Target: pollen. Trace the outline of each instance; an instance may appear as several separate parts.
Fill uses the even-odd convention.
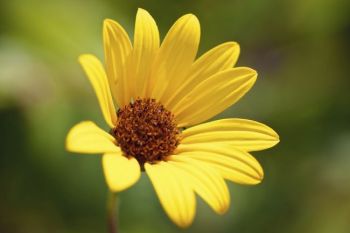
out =
[[[118,118],[117,125],[113,130],[113,134],[117,141],[118,145],[126,155],[136,158],[142,167],[146,162],[153,163],[164,159],[173,152],[179,143],[180,135],[180,131],[176,126],[174,119],[174,115],[161,104],[154,99],[137,99],[133,102],[118,110],[117,114]]]

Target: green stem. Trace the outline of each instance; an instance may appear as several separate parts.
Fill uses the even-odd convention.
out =
[[[114,193],[110,191],[109,191],[108,195],[107,206],[107,214],[108,232],[111,233],[118,233],[118,212],[117,199],[117,195]]]

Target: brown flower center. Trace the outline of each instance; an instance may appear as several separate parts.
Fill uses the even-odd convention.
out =
[[[180,132],[175,123],[173,114],[169,111],[161,104],[152,99],[138,99],[117,111],[118,119],[117,125],[113,130],[113,134],[122,150],[127,156],[132,156],[137,159],[141,166],[143,166],[145,162],[151,162],[162,160],[168,155],[175,150],[179,142],[179,136]]]

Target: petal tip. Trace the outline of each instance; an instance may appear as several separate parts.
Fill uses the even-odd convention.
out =
[[[232,41],[228,41],[230,42],[226,42],[225,45],[229,46],[229,48],[234,49],[238,49],[239,51],[240,47],[240,46],[238,42]]]
[[[110,25],[114,23],[114,20],[107,18],[103,20],[103,33],[107,33],[108,29],[110,26]]]
[[[262,169],[260,174],[259,172],[259,176],[258,181],[260,181],[256,184],[258,184],[262,182],[264,178],[264,173]]]
[[[123,29],[121,25],[119,23],[112,19],[108,18],[106,18],[105,20],[104,18],[103,25],[103,33],[107,33],[112,31],[116,29],[114,28]]]
[[[256,184],[257,184],[261,183],[264,178],[264,171],[262,167],[258,161],[256,159],[255,169],[254,169],[256,172]]]
[[[192,223],[192,221],[188,223],[187,222],[183,223],[176,223],[177,226],[183,229],[188,228]]]
[[[138,8],[137,11],[136,15],[137,13],[137,15],[140,14],[145,14],[149,15],[149,12],[146,10],[142,8]]]
[[[71,133],[72,129],[70,129],[65,139],[64,146],[66,151],[72,152],[70,144],[71,138]]]
[[[274,144],[273,146],[279,143],[280,141],[280,137],[276,131],[271,128],[267,126],[266,127],[268,128],[270,135],[275,143]]]
[[[74,136],[75,132],[79,130],[82,126],[87,124],[91,124],[91,122],[87,121],[83,121],[78,123],[77,124],[70,128],[65,139],[65,149],[70,152],[76,153],[77,151],[74,145]]]
[[[113,19],[107,18],[103,20],[103,23],[104,27],[105,27],[110,24],[115,23],[115,21]]]
[[[182,20],[193,23],[194,24],[197,26],[199,26],[200,22],[199,24],[199,20],[196,15],[192,14],[193,13],[189,13],[184,15],[181,17]]]
[[[91,54],[82,54],[78,56],[78,59],[79,63],[82,63],[86,60],[93,57]]]
[[[226,206],[225,206],[220,209],[216,212],[217,214],[222,215],[226,214],[229,208],[229,205],[228,205]]]
[[[221,45],[223,49],[224,48],[227,52],[228,51],[233,55],[231,56],[237,57],[234,60],[233,65],[235,64],[237,60],[240,53],[240,46],[238,42],[233,41],[229,41],[229,42],[224,43]]]
[[[256,81],[255,80],[257,79],[258,73],[257,71],[249,67],[246,67],[242,66],[240,67],[236,67],[232,68],[232,71],[239,72],[240,74],[241,75],[248,79]],[[229,72],[231,71],[227,71],[225,72]]]
[[[198,20],[196,16],[197,15],[195,15],[192,13],[188,13],[182,16],[185,18],[191,19]]]
[[[193,217],[189,217],[185,219],[177,220],[173,219],[173,222],[179,227],[183,229],[187,228],[192,225],[194,219]]]
[[[72,131],[74,127],[72,128],[71,128],[67,134],[66,138],[65,139],[65,150],[70,152],[74,152],[72,149],[71,143],[72,139]]]
[[[255,70],[251,68],[248,68],[247,66],[247,70],[249,70],[251,72],[252,76],[256,78],[258,76],[258,72]]]
[[[275,135],[273,136],[275,136],[276,144],[280,142],[280,136],[277,134],[278,133],[274,131]]]
[[[249,77],[250,81],[251,79],[251,81],[253,85],[256,81],[258,76],[258,72],[255,70],[251,68],[247,68],[247,70],[250,72]]]

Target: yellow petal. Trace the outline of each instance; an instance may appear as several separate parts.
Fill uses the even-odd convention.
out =
[[[178,100],[180,100],[201,82],[207,79],[211,76],[219,72],[233,67],[237,60],[239,55],[240,49],[239,45],[235,42],[227,42],[213,48],[203,55],[192,65],[188,75],[182,84],[170,94],[169,99],[165,100],[164,104],[170,109],[175,105]]]
[[[172,221],[180,227],[185,227],[189,226],[192,222],[195,214],[196,202],[194,193],[183,171],[170,164],[166,162],[161,162],[157,164],[145,164],[145,169],[152,183],[157,194],[161,204],[169,217]]]
[[[240,67],[226,70],[212,76],[198,85],[192,90],[182,99],[178,102],[172,110],[179,125],[179,127],[187,126],[197,124],[211,118],[239,100],[253,85],[256,80],[257,72],[249,68]]]
[[[116,144],[115,138],[101,129],[92,122],[90,121],[84,121],[74,126],[69,132],[66,139],[66,148],[68,151],[80,153],[87,153],[91,154],[113,152],[120,152],[120,148]]]
[[[263,178],[263,170],[260,165],[258,161],[252,156],[248,153],[238,149],[231,145],[216,143],[204,143],[200,144],[180,144],[177,149],[173,157],[185,157],[191,158],[195,160],[204,162],[211,167],[217,170],[223,178],[227,179],[236,183],[243,184],[251,185],[255,184],[260,183]]]
[[[110,190],[114,192],[119,192],[124,190],[128,188],[134,184],[139,180],[141,173],[140,165],[134,157],[128,158],[122,155],[122,151],[118,153],[108,153],[103,155],[102,163],[105,177],[107,183]]]
[[[155,88],[152,91],[152,97],[163,103],[167,99],[167,95],[178,87],[182,83],[192,64],[195,58],[198,48],[200,36],[200,27],[198,19],[193,14],[187,14],[178,19],[171,28],[167,34],[161,46],[156,58],[152,71],[150,86]]]
[[[228,189],[226,184],[224,180],[220,174],[214,169],[199,160],[194,160],[189,157],[175,155],[169,157],[169,163],[183,170],[186,174],[188,182],[191,182],[191,185],[194,190],[216,213],[221,214],[226,212],[230,204],[230,198]]]
[[[105,58],[107,70],[108,79],[110,83],[113,95],[117,102],[120,108],[129,103],[131,96],[129,88],[129,82],[127,75],[127,62],[132,50],[132,46],[129,38],[123,27],[116,22],[110,19],[106,19],[104,22],[103,34],[104,44]]]
[[[79,61],[85,71],[98,99],[100,106],[102,112],[105,120],[112,129],[115,125],[117,119],[116,112],[111,95],[110,89],[104,69],[100,61],[93,55],[86,54],[79,57]]]
[[[233,118],[231,119],[224,119],[210,122],[198,125],[185,130],[181,133],[183,138],[181,141],[182,144],[211,143],[223,143],[228,144],[245,151],[256,151],[265,149],[275,146],[279,141],[279,136],[273,129],[259,122],[243,119]]]
[[[159,34],[158,29],[156,23],[150,14],[146,11],[142,9],[138,9],[136,17],[136,20],[134,36],[134,47],[132,52],[132,56],[131,67],[129,71],[129,78],[134,81],[130,85],[132,84],[132,88],[133,98],[149,96],[149,93],[145,93],[147,89],[147,85],[155,55],[159,46]]]

